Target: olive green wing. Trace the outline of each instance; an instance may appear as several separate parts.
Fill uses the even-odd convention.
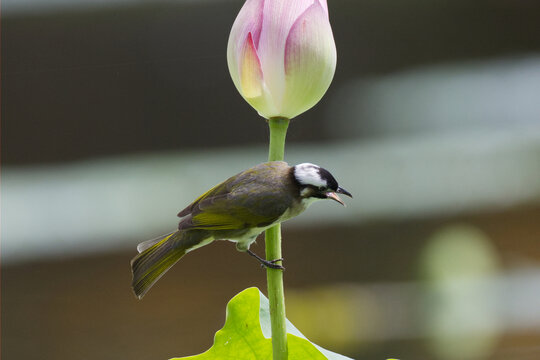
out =
[[[250,194],[245,192],[234,191],[228,194],[207,198],[197,204],[192,213],[180,222],[179,229],[230,230],[254,227],[264,227],[270,225],[281,217],[291,203],[292,199],[285,198],[278,192],[272,192],[264,191]]]
[[[271,224],[277,220],[287,209],[291,205],[293,198],[289,192],[283,190],[283,184],[276,180],[276,168],[287,168],[287,163],[276,162],[261,164],[232,177],[203,194],[177,215],[182,218],[178,229],[231,230],[252,227],[263,227]]]
[[[286,163],[278,162],[266,163],[260,164],[235,175],[215,186],[200,196],[178,214],[177,216],[182,218],[191,214],[196,210],[200,203],[207,201],[213,202],[213,199],[219,199],[224,195],[228,195],[236,189],[240,187],[252,185],[252,184],[257,182],[262,178],[268,177],[271,173],[276,164],[287,166]],[[270,166],[267,164],[274,164]]]
[[[181,218],[189,215],[196,209],[199,204],[206,199],[210,199],[215,198],[228,194],[231,190],[232,186],[233,178],[231,178],[215,186],[200,196],[184,209],[176,215]]]
[[[292,199],[284,198],[280,192],[268,188],[258,189],[256,192],[243,188],[226,194],[221,194],[217,196],[207,197],[199,202],[190,214],[180,224],[181,229],[229,230],[240,229],[252,227],[264,227],[269,225],[276,221],[287,209]]]

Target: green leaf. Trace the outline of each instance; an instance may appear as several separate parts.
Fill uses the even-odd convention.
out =
[[[213,346],[204,353],[193,356],[171,359],[172,360],[205,360],[209,359],[238,360],[272,360],[272,350],[270,320],[268,299],[256,288],[252,287],[241,292],[231,299],[227,306],[225,326],[216,333]],[[287,320],[287,335],[290,360],[301,360],[305,359],[316,360],[345,360],[350,358],[331,352],[312,343]]]

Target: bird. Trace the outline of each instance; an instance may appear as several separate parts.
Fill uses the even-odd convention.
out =
[[[139,254],[131,260],[132,280],[132,289],[137,298],[141,299],[156,282],[181,258],[187,253],[217,240],[228,240],[234,242],[238,251],[245,252],[254,257],[265,267],[284,270],[283,266],[276,263],[284,259],[265,260],[250,250],[250,246],[263,231],[277,224],[290,219],[302,213],[309,205],[318,200],[330,199],[346,206],[337,193],[352,197],[351,193],[339,186],[335,178],[328,170],[311,163],[303,163],[291,166],[282,161],[273,161],[259,164],[237,174],[215,186],[197,198],[177,215],[180,219],[177,231],[141,243],[136,247]]]

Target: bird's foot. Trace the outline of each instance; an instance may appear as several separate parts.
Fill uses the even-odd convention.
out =
[[[265,260],[261,261],[261,267],[264,268],[268,268],[284,270],[286,269],[281,265],[277,264],[274,264],[279,261],[283,261],[282,257],[281,259],[277,259],[269,261]]]
[[[276,264],[276,262],[283,261],[283,258],[276,259],[272,260],[266,260],[260,257],[259,256],[248,249],[247,253],[258,260],[263,268],[265,267],[275,269],[285,270],[285,269],[282,265]]]

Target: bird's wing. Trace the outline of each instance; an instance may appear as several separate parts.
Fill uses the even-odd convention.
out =
[[[191,214],[196,208],[200,202],[206,199],[210,199],[215,197],[219,197],[221,195],[226,194],[230,191],[228,182],[232,179],[228,179],[228,180],[217,185],[212,188],[200,196],[184,209],[177,214],[178,217],[182,218],[187,216]]]
[[[292,195],[283,191],[282,187],[275,183],[275,180],[260,173],[266,169],[256,169],[255,173],[249,170],[229,179],[213,188],[198,198],[177,216],[183,217],[178,229],[232,230],[253,227],[263,227],[271,224],[277,220],[292,203]],[[268,179],[266,181],[260,179]]]
[[[180,229],[230,230],[254,227],[264,227],[269,225],[276,221],[286,210],[290,203],[290,199],[280,199],[281,194],[277,191],[273,192],[269,189],[258,189],[257,193],[253,193],[243,188],[226,194],[222,194],[215,196],[208,197],[198,202],[189,216],[184,219],[180,224]]]

